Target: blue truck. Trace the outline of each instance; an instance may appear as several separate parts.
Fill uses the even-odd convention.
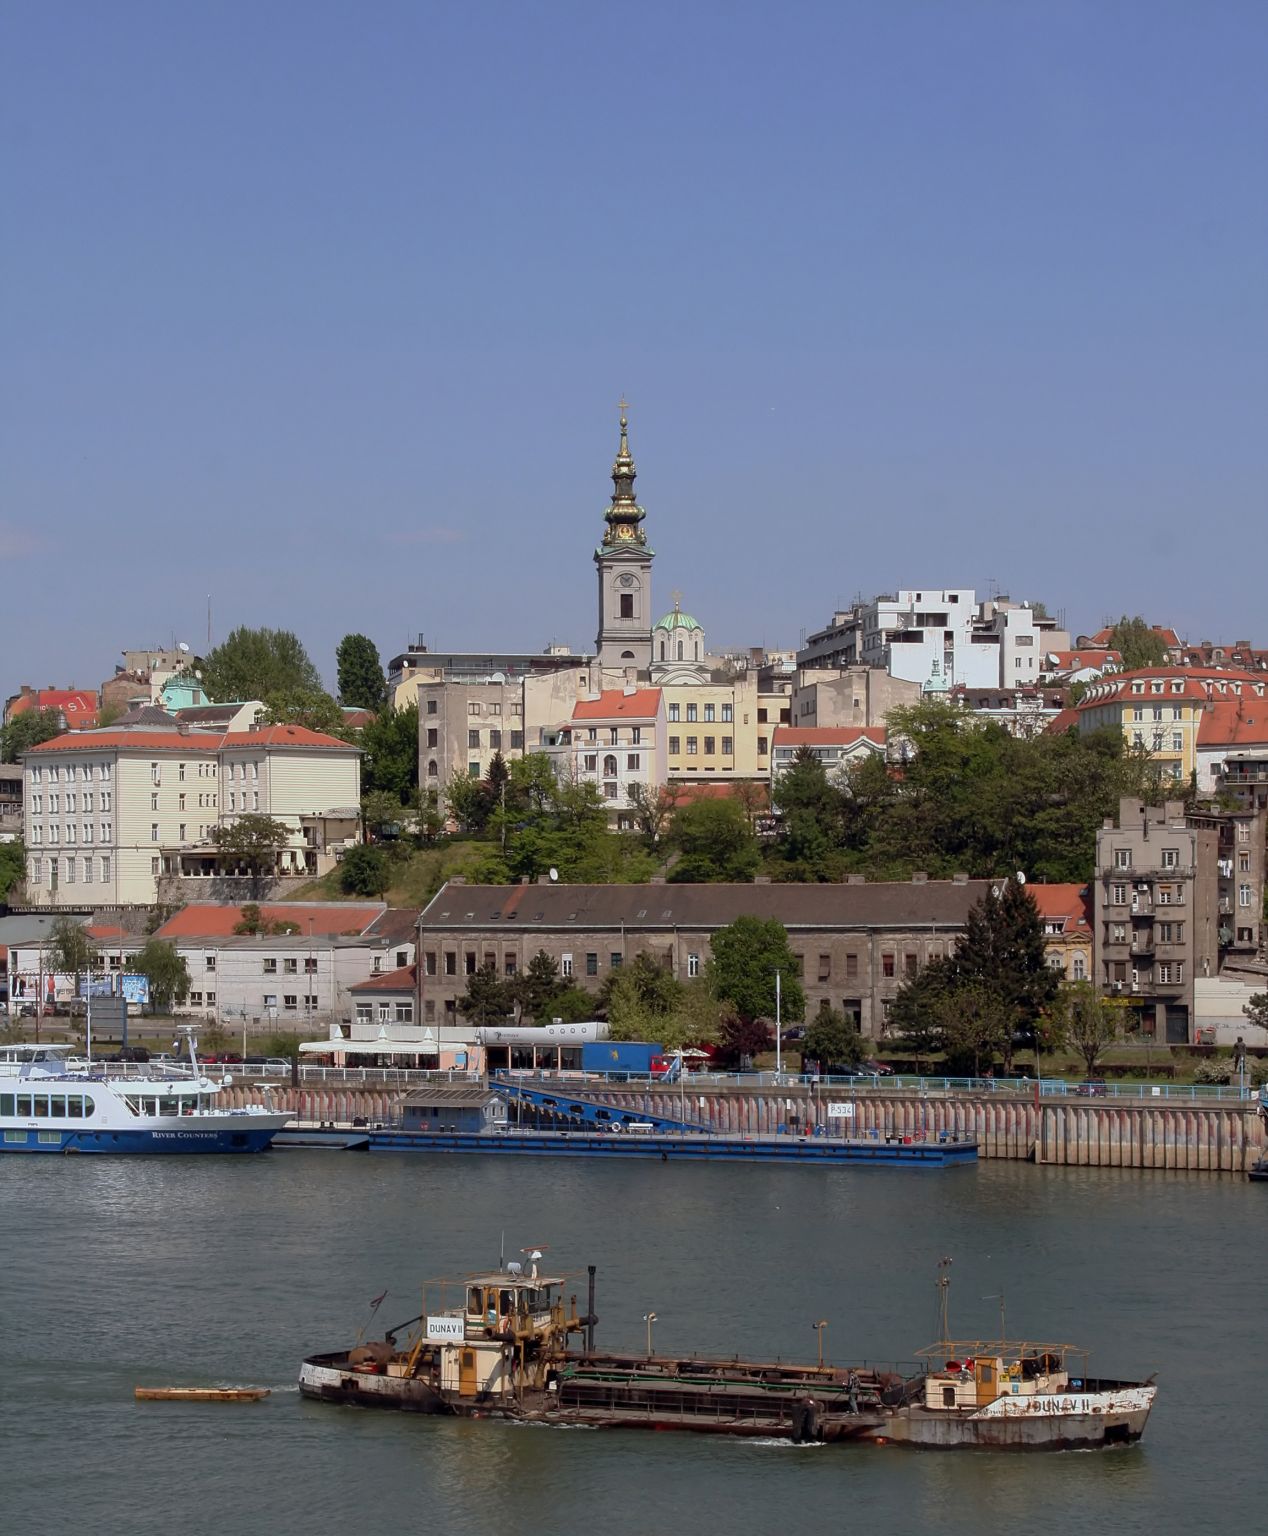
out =
[[[584,1071],[650,1076],[664,1076],[670,1065],[661,1045],[642,1042],[607,1042],[584,1043],[581,1048],[581,1064]]]

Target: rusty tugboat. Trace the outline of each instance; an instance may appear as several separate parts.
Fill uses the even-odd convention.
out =
[[[921,1363],[903,1370],[653,1354],[649,1313],[647,1354],[606,1353],[595,1350],[595,1267],[588,1267],[588,1312],[578,1313],[576,1294],[564,1299],[572,1276],[539,1273],[542,1251],[532,1248],[524,1261],[465,1278],[462,1304],[432,1312],[424,1311],[387,1332],[383,1340],[308,1357],[300,1368],[299,1391],[322,1402],[548,1425],[677,1430],[784,1439],[798,1443],[859,1442],[945,1449],[1073,1450],[1127,1445],[1140,1440],[1157,1391],[1153,1381],[1107,1380],[1087,1375],[1085,1352],[1068,1345],[1006,1341],[954,1341],[945,1335],[949,1260],[938,1267],[943,1340],[917,1353]]]

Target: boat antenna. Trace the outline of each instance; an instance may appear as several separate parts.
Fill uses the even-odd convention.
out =
[[[951,1258],[945,1256],[938,1261],[936,1286],[938,1293],[939,1320],[941,1340],[945,1345],[950,1343],[949,1317],[949,1298]]]
[[[1002,1347],[1007,1340],[1006,1325],[1005,1294],[1002,1289],[1001,1292],[983,1297],[982,1300],[997,1300],[999,1304],[1000,1324],[1000,1342]]]

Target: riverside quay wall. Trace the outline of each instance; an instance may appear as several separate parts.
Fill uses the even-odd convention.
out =
[[[734,1085],[604,1085],[569,1083],[564,1091],[619,1108],[697,1122],[706,1129],[744,1135],[787,1133],[863,1136],[933,1136],[946,1131],[976,1138],[980,1157],[1028,1160],[1051,1165],[1245,1173],[1264,1151],[1264,1127],[1253,1102],[1170,1099],[1076,1099],[1045,1097],[1037,1104],[1032,1094],[995,1092],[984,1094],[826,1088],[804,1085],[753,1088]],[[304,1123],[393,1122],[406,1089],[327,1081],[321,1085],[273,1089],[275,1101]],[[259,1090],[245,1084],[225,1091],[231,1105],[260,1101]]]

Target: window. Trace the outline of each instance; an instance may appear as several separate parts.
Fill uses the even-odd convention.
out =
[[[283,969],[286,974],[297,974],[298,966],[296,957],[288,957],[283,959]]]
[[[641,745],[641,727],[636,726],[631,728],[631,732],[630,741],[631,745]]]
[[[468,705],[468,712],[469,716],[479,716],[480,712],[480,705],[477,701]]]
[[[1118,848],[1114,850],[1114,867],[1120,869],[1132,867],[1132,855],[1130,849]]]
[[[151,793],[150,800],[150,806],[152,810],[157,810],[159,807],[159,797],[157,793]],[[70,797],[68,795],[68,802]]]
[[[429,698],[427,701],[427,708],[426,713],[429,715],[435,715],[437,712],[437,700],[433,698]]]
[[[596,976],[598,972],[598,956],[596,952],[587,952],[585,966],[587,976]]]
[[[277,974],[277,958],[263,958],[262,965],[263,974],[268,975],[273,975]]]
[[[438,729],[430,726],[427,730],[427,735],[426,739],[428,748],[435,749],[438,747]]]
[[[714,755],[716,746],[716,738],[712,736],[704,736],[704,751],[705,755]]]
[[[561,956],[560,965],[560,973],[563,978],[570,978],[574,975],[573,966],[573,955],[570,953],[565,953]]]
[[[298,998],[296,994],[285,994],[283,998],[284,1009],[288,1011],[296,1011],[298,1004]]]
[[[1086,962],[1085,957],[1082,952],[1076,952],[1073,958],[1072,965],[1072,978],[1075,980],[1086,980]]]
[[[109,843],[112,839],[111,822],[102,822],[100,825],[100,840],[104,843]]]
[[[491,729],[489,735],[490,739],[489,743],[492,750],[500,751],[502,746],[502,733],[500,729]]]
[[[619,744],[619,731],[617,727],[609,727],[609,745],[615,745]]]
[[[90,844],[93,840],[93,824],[90,822],[84,822],[82,828],[82,841]]]
[[[686,754],[693,756],[697,754],[698,744],[698,738],[694,736],[688,736],[686,739]]]
[[[889,978],[894,977],[896,972],[896,959],[894,953],[886,953],[882,955],[882,973],[884,977]]]
[[[715,705],[707,702],[704,706],[704,721],[707,723],[715,721]]]
[[[697,953],[689,953],[687,957],[687,973],[689,978],[695,978],[699,977],[701,971],[700,964],[700,955]]]
[[[904,974],[907,979],[915,979],[918,969],[918,957],[914,954],[904,954]]]
[[[761,724],[768,723],[768,715],[766,707],[759,707],[757,713],[757,723]]]
[[[668,710],[668,721],[677,723],[680,719],[680,707],[677,702],[669,703]]]
[[[111,861],[109,857],[103,856],[100,861],[101,879],[102,883],[108,883],[111,878]]]
[[[669,754],[675,756],[680,753],[680,736],[673,735],[668,738],[668,750]]]
[[[731,723],[733,720],[733,705],[729,703],[724,703],[721,707],[721,718],[723,723]]]
[[[818,979],[821,981],[829,980],[831,975],[831,957],[829,953],[820,953],[818,957]]]
[[[159,841],[159,824],[153,823],[151,826],[151,841],[155,842]]]
[[[1172,750],[1177,752],[1183,750],[1184,741],[1183,734],[1178,731],[1172,733]]]
[[[590,742],[597,742],[598,736],[597,727],[589,727],[587,730],[587,740]]]
[[[522,750],[524,746],[524,732],[521,730],[511,730],[511,750]]]
[[[1172,964],[1163,961],[1159,966],[1158,971],[1158,979],[1161,984],[1170,984],[1172,980]]]
[[[65,871],[65,882],[68,884],[76,882],[76,868],[77,862],[75,858],[71,857],[66,860]]]
[[[615,800],[617,797],[617,786],[615,781],[609,780],[604,782],[604,798],[610,800]]]
[[[1252,886],[1248,883],[1241,883],[1239,886],[1239,907],[1248,909],[1251,905],[1252,893]]]
[[[424,958],[424,974],[428,976],[437,976],[437,953],[434,951],[426,951]]]
[[[1179,865],[1179,850],[1174,848],[1164,848],[1162,856],[1162,867],[1165,869],[1176,869]]]
[[[158,762],[151,762],[150,767],[150,774],[152,783],[156,785],[160,784],[161,780],[160,771],[160,766]]]
[[[1127,902],[1127,884],[1117,883],[1112,885],[1111,890],[1111,903],[1117,905],[1125,905]]]
[[[610,952],[610,968],[615,971],[621,967],[623,958],[620,952]]]
[[[722,747],[722,753],[725,757],[733,755],[733,739],[730,735],[721,737]]]
[[[151,876],[157,876],[160,874],[160,859],[154,856],[151,860]]]
[[[469,778],[477,780],[481,777],[481,771],[480,764],[478,760],[468,762],[468,774]]]
[[[487,712],[493,716],[500,716],[502,712],[502,707],[500,702],[495,702],[487,705]]]
[[[609,778],[615,778],[618,772],[616,755],[611,753],[604,755],[603,764],[603,776]]]
[[[688,723],[697,721],[697,705],[694,703],[688,703],[687,707],[686,718]]]
[[[187,824],[181,823],[179,825],[178,840],[182,842],[187,841]]]
[[[768,738],[764,736],[758,736],[757,749],[759,756],[764,756],[768,754]]]
[[[472,975],[476,973],[477,967],[477,959],[475,951],[466,951],[464,957],[464,961],[465,971],[467,975]]]
[[[456,975],[457,963],[456,951],[447,951],[444,955],[444,967],[446,976],[452,976]]]
[[[859,971],[859,957],[857,953],[852,952],[847,954],[845,958],[846,970],[846,975],[848,979],[852,979],[857,978]]]
[[[587,772],[597,773],[597,767],[598,761],[597,754],[584,754],[584,767]]]
[[[635,771],[639,770],[640,764],[640,753],[627,753],[627,771]]]
[[[511,977],[515,975],[517,970],[517,957],[512,953],[507,953],[504,957],[504,972],[506,976]]]
[[[632,619],[634,615],[634,599],[631,593],[621,593],[619,597],[619,616],[623,619]]]
[[[468,743],[469,749],[479,749],[481,743],[480,732],[477,728],[468,731]]]

